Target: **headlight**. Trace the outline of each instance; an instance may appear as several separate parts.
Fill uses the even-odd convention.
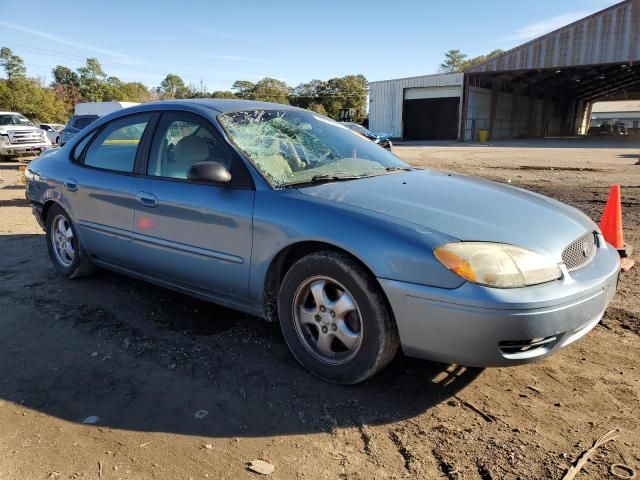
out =
[[[548,282],[561,278],[562,274],[558,265],[551,260],[539,254],[516,246],[504,244],[483,242],[459,242],[442,245],[434,249],[434,256],[447,268],[469,281],[491,287],[508,288],[523,287]]]

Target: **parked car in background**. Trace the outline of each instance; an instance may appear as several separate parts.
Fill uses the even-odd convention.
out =
[[[626,135],[629,133],[627,124],[624,122],[614,122],[613,125],[613,129],[614,135]]]
[[[625,122],[615,121],[617,122],[610,122],[606,121],[608,122],[604,122],[598,126],[590,127],[588,134],[591,135],[606,135],[623,136],[629,134],[628,128]]]
[[[620,261],[617,250],[606,243],[597,225],[580,211],[555,200],[511,186],[450,173],[415,168],[327,117],[290,106],[252,101],[201,99],[146,104],[100,118],[64,147],[32,161],[26,172],[26,192],[35,216],[46,231],[46,243],[53,266],[62,277],[72,278],[88,273],[94,264],[265,318],[279,320],[284,337],[294,357],[313,374],[338,383],[357,383],[373,375],[391,361],[400,346],[406,355],[469,366],[509,366],[543,359],[583,336],[597,325],[616,290]]]
[[[50,141],[54,145],[60,145],[60,138],[61,132],[65,126],[61,124],[40,124],[38,127],[46,133]]]
[[[70,119],[62,131],[60,137],[60,145],[64,146],[73,136],[99,118],[110,113],[134,106],[138,105],[138,103],[132,102],[88,102],[84,103],[77,103],[74,114]]]
[[[351,122],[342,122],[342,124],[351,130],[363,136],[384,148],[390,149],[392,148],[391,135],[383,133],[375,133],[369,130],[363,126],[359,124]]]
[[[19,113],[11,112],[0,112],[0,157],[13,158],[28,155],[33,155],[38,154],[51,147],[51,143],[46,133],[23,115]]]

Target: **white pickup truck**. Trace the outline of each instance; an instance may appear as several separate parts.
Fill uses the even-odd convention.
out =
[[[12,112],[0,112],[0,159],[4,157],[11,158],[26,155],[37,155],[47,149],[53,147],[46,133],[21,114]]]

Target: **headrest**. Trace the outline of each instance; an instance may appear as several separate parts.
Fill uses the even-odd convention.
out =
[[[177,162],[194,163],[205,161],[209,158],[209,151],[207,143],[205,139],[201,137],[193,135],[188,136],[183,138],[176,144],[175,151],[175,158]]]

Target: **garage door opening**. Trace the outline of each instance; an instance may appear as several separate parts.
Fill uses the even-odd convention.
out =
[[[460,97],[445,97],[439,98],[405,99],[403,109],[403,121],[404,125],[403,140],[456,140],[458,136]]]

